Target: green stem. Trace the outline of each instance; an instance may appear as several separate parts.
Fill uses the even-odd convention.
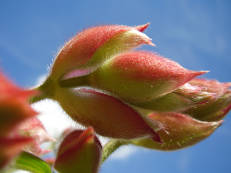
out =
[[[29,101],[31,104],[47,98],[52,98],[53,95],[55,91],[53,82],[50,78],[46,78],[48,79],[41,85],[40,86],[33,89],[31,89],[37,92],[37,94],[31,97]]]
[[[104,146],[103,151],[101,162],[101,164],[115,151],[120,147],[124,145],[128,145],[129,143],[129,142],[125,140],[121,140],[113,139],[111,140]]]
[[[41,93],[40,93],[36,95],[31,97],[29,100],[29,103],[32,104],[40,101],[47,98],[46,96],[45,96]]]

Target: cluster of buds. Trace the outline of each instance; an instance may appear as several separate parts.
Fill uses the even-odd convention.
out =
[[[143,33],[149,24],[139,26],[133,27],[114,25],[92,27],[81,32],[68,41],[58,53],[46,81],[38,88],[42,97],[50,98],[59,102],[61,106],[72,119],[81,124],[87,127],[91,126],[96,133],[107,137],[126,140],[131,144],[153,149],[166,150],[175,150],[190,146],[204,139],[213,133],[215,129],[221,125],[222,119],[229,111],[231,107],[231,96],[230,83],[221,83],[215,80],[200,79],[196,77],[203,74],[207,71],[194,71],[186,69],[177,63],[152,52],[131,50],[143,44],[154,45],[149,37]],[[92,130],[87,130],[87,132],[72,132],[79,137],[77,141],[70,142],[70,149],[75,147],[82,146],[82,141],[88,140],[88,136]],[[70,164],[63,164],[63,153],[68,153],[68,149],[64,143],[61,147],[64,151],[58,154],[61,158],[56,160],[56,167],[61,170],[68,168]],[[98,142],[94,142],[94,147],[95,155],[100,156]],[[85,147],[78,155],[85,152]],[[67,141],[71,141],[69,136]],[[68,145],[69,142],[63,142]],[[68,159],[64,161],[69,163]],[[74,153],[70,152],[70,156]],[[77,168],[81,170],[84,168]]]
[[[33,91],[37,92],[32,101],[47,98],[57,101],[69,116],[75,121],[87,127],[87,130],[71,130],[62,141],[57,153],[57,157],[53,161],[54,168],[61,173],[73,173],[78,172],[97,173],[101,162],[102,147],[96,135],[97,134],[111,138],[125,141],[130,144],[158,150],[175,150],[190,146],[199,142],[212,134],[216,128],[220,126],[224,117],[231,108],[231,83],[220,83],[219,81],[196,78],[207,71],[194,71],[186,69],[177,63],[152,52],[132,50],[143,44],[154,46],[149,37],[143,33],[149,24],[139,26],[133,27],[117,25],[111,25],[92,27],[81,32],[68,41],[58,53],[48,75],[44,83]],[[50,139],[46,134],[42,124],[34,117],[35,113],[26,102],[32,91],[24,91],[19,89],[0,76],[0,168],[22,149],[28,143],[27,149],[36,153],[45,153],[39,147],[39,143]],[[31,136],[39,138],[31,143]],[[18,125],[23,121],[23,126]],[[4,149],[8,147],[12,149]],[[24,121],[26,119],[31,121]]]

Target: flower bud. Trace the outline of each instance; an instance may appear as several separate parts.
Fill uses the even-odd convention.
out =
[[[109,91],[130,103],[134,104],[149,101],[153,99],[167,94],[175,90],[181,86],[195,77],[206,72],[197,72],[185,69],[177,63],[150,52],[134,51],[121,54],[107,61],[96,71],[90,75],[90,85],[101,89]]]
[[[184,148],[193,145],[206,138],[213,133],[215,129],[221,125],[222,121],[212,122],[204,122],[194,119],[187,115],[179,113],[153,113],[149,115],[150,119],[158,122],[162,124],[163,126],[164,127],[157,132],[162,140],[161,144],[154,141],[149,138],[146,138],[134,140],[131,142],[136,145],[152,149],[165,150],[175,150]]]
[[[86,126],[93,126],[96,132],[103,136],[115,138],[130,139],[147,136],[151,137],[150,136],[158,141],[159,139],[155,132],[146,122],[138,112],[128,105],[116,98],[110,95],[99,90],[83,87],[72,89],[74,88],[61,88],[56,92],[57,94],[55,99],[59,102],[62,107],[68,114],[73,119],[82,124]]]
[[[198,87],[194,86],[193,86],[189,83],[185,84],[174,91],[161,97],[154,99],[153,99],[149,101],[136,104],[136,105],[146,109],[149,109],[154,111],[167,112],[183,112],[193,107],[197,107],[199,105],[204,104],[214,99],[214,93],[202,92],[201,91]]]
[[[58,79],[62,77],[67,78],[75,77],[88,74],[96,69],[105,61],[115,55],[122,52],[127,51],[138,46],[142,44],[147,44],[154,45],[151,43],[151,39],[141,32],[147,28],[149,24],[135,27],[122,26],[120,25],[109,25],[93,27],[85,30],[81,32],[74,37],[68,42],[64,46],[60,51],[57,56],[55,60],[54,64],[51,70],[51,78],[54,80]]]
[[[102,147],[97,137],[95,136],[93,128],[89,128],[85,131],[81,130],[75,130],[65,137],[59,148],[54,166],[56,170],[57,170],[61,173],[78,173],[76,172],[85,173],[98,173],[99,163],[100,165]]]
[[[68,42],[61,50],[58,54],[51,71],[50,75],[46,81],[39,89],[41,92],[42,97],[48,97],[59,102],[62,107],[72,119],[86,126],[92,126],[99,135],[115,138],[120,138],[130,140],[137,138],[154,139],[154,141],[160,142],[162,137],[165,139],[164,144],[156,144],[164,150],[176,149],[194,144],[212,133],[215,128],[219,126],[221,122],[201,122],[187,116],[189,115],[207,121],[221,119],[230,109],[230,91],[227,84],[219,84],[212,82],[202,82],[194,78],[199,75],[206,73],[205,71],[193,71],[184,68],[177,63],[153,53],[140,51],[129,52],[129,50],[145,43],[152,44],[149,38],[141,32],[149,25],[132,27],[113,25],[111,26],[101,26],[88,29],[80,33]],[[162,113],[155,113],[157,118],[146,118],[147,112],[164,112]],[[164,127],[170,128],[169,135],[165,135],[166,131]],[[194,135],[189,137],[184,131]],[[180,135],[175,137],[175,133]]]
[[[210,96],[210,99],[186,110],[185,113],[197,119],[207,121],[216,121],[222,119],[230,111],[231,107],[231,91],[229,88],[231,85],[231,83],[221,83],[215,80],[195,79],[191,81],[188,83],[192,86],[197,88],[197,89],[194,94],[191,95],[196,98],[197,97],[202,94]]]
[[[136,103],[135,105],[140,107],[142,108],[149,109],[154,111],[165,112],[180,112],[185,110],[186,109],[195,105],[193,101],[186,97],[177,93],[178,92],[172,92],[161,97],[144,102],[140,103]]]

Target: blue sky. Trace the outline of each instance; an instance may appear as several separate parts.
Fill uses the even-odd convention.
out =
[[[231,81],[231,57],[230,59],[231,51],[230,47],[231,43],[231,1],[227,0],[181,0],[118,0],[114,1],[106,0],[100,0],[94,1],[86,0],[82,1],[74,0],[42,0],[38,1],[34,0],[0,0],[0,65],[6,74],[21,86],[30,86],[36,83],[39,77],[47,73],[47,67],[51,63],[54,56],[63,43],[83,29],[91,26],[103,24],[113,24],[136,25],[143,24],[147,22],[151,22],[150,26],[145,33],[152,38],[157,47],[153,48],[146,46],[141,48],[154,51],[162,55],[178,62],[185,67],[194,70],[211,70],[204,77],[212,79],[217,79],[223,82]],[[228,173],[231,169],[231,118],[230,115],[225,118],[224,124],[209,138],[193,147],[174,152],[165,152],[155,151],[138,148],[130,148],[132,154],[116,159],[111,159],[106,162],[101,169],[101,173],[126,173],[130,172],[135,173],[161,173],[196,173],[204,172],[215,173],[219,172]]]

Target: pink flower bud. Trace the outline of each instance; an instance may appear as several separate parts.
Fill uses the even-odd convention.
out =
[[[230,91],[227,84],[222,84],[211,82],[202,82],[194,78],[207,72],[203,71],[194,71],[186,69],[175,62],[150,52],[138,51],[131,51],[129,50],[143,44],[152,44],[149,38],[141,32],[148,26],[147,24],[142,26],[134,27],[121,26],[117,25],[93,27],[85,30],[77,35],[66,44],[58,54],[47,80],[39,89],[44,97],[48,97],[59,102],[62,107],[72,119],[86,126],[93,126],[96,132],[104,136],[116,138],[131,139],[143,137],[149,139],[151,138],[158,142],[161,142],[159,131],[163,131],[164,126],[171,127],[180,126],[178,119],[182,119],[187,124],[186,131],[198,133],[201,138],[194,137],[192,141],[186,142],[185,146],[195,143],[212,132],[211,128],[219,126],[220,122],[212,123],[203,123],[194,119],[187,117],[186,114],[206,121],[219,119],[225,115],[231,108],[230,103]],[[152,121],[144,115],[153,111],[166,112],[157,114],[160,115],[164,114],[167,120],[152,118]],[[183,145],[183,137],[187,138],[182,129],[177,129],[177,133],[182,134],[181,138],[172,138]],[[168,119],[170,114],[173,114],[173,121]],[[176,148],[176,142],[171,148]],[[166,143],[170,143],[166,137]]]
[[[136,103],[145,102],[164,95],[169,93],[175,90],[198,75],[204,74],[206,72],[197,72],[185,69],[177,63],[150,52],[134,51],[132,52],[124,53],[117,56],[111,59],[106,62],[95,72],[90,76],[90,85],[99,88],[109,91],[123,99],[131,103]]]
[[[60,104],[65,111],[71,116],[71,118],[82,124],[86,126],[93,126],[96,132],[104,136],[116,138],[130,139],[147,136],[150,136],[156,140],[160,140],[153,129],[147,124],[140,114],[131,107],[118,99],[101,91],[95,89],[89,88],[81,88],[71,89],[60,88],[57,92],[56,99]]]
[[[191,97],[193,97],[196,99],[202,95],[209,96],[208,100],[190,108],[185,111],[184,112],[194,117],[195,118],[206,121],[216,121],[222,119],[230,111],[231,107],[231,91],[229,88],[231,85],[231,83],[221,83],[215,80],[195,79],[189,82],[190,83],[192,89],[192,87],[197,88],[191,95]]]
[[[174,92],[165,95],[158,98],[155,98],[151,100],[145,102],[139,103],[135,103],[135,105],[142,108],[149,109],[154,111],[165,112],[180,112],[184,111],[189,108],[193,106],[195,106],[195,102],[192,100],[188,98],[183,95],[179,94],[175,91],[172,91]]]
[[[121,25],[109,25],[94,27],[85,30],[81,32],[74,37],[68,42],[64,46],[60,51],[57,56],[53,65],[51,75],[51,79],[55,80],[65,75],[64,78],[69,78],[74,76],[78,76],[85,75],[93,71],[106,60],[119,53],[129,50],[138,46],[142,44],[147,44],[154,45],[151,43],[151,39],[141,32],[147,28],[149,24],[140,26],[134,27],[123,26]]]
[[[56,170],[62,173],[78,173],[76,172],[85,173],[98,173],[99,163],[100,165],[102,147],[97,137],[95,136],[93,128],[89,128],[85,131],[81,130],[75,130],[65,137],[59,148],[54,166]]]
[[[178,113],[153,113],[149,115],[149,119],[157,121],[163,125],[163,128],[158,131],[158,133],[160,136],[162,140],[161,144],[154,141],[149,138],[134,140],[132,143],[136,145],[152,149],[165,150],[175,150],[184,148],[193,145],[206,138],[213,133],[215,129],[221,125],[222,121],[214,122],[204,122],[191,118],[191,117],[184,114]]]
[[[199,79],[192,79],[192,80],[180,87],[174,91],[161,97],[144,102],[140,103],[137,103],[136,105],[143,108],[148,109],[155,111],[166,112],[183,112],[188,110],[191,108],[199,106],[207,103],[210,102],[216,98],[221,94],[212,93],[205,91],[201,91],[203,90],[199,87],[194,85],[190,85],[191,81],[197,80]],[[215,97],[213,96],[218,95]]]

